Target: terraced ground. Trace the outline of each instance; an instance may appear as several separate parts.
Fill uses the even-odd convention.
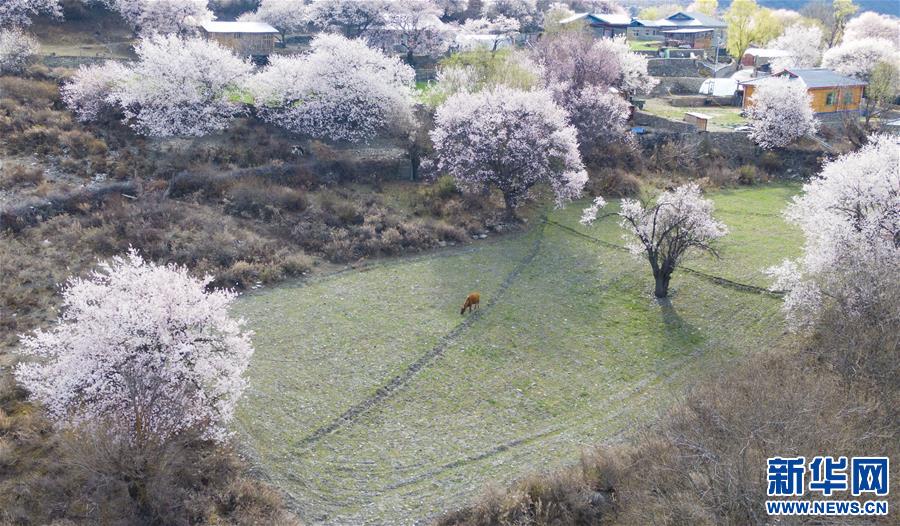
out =
[[[431,255],[390,262],[313,281],[264,290],[244,296],[235,307],[255,331],[256,354],[249,370],[251,384],[237,414],[237,430],[264,473],[288,493],[306,522],[332,524],[413,524],[465,502],[490,482],[504,484],[528,472],[576,460],[582,447],[617,438],[664,406],[694,373],[733,356],[767,347],[784,334],[778,298],[726,280],[764,288],[768,281],[759,270],[799,251],[800,237],[779,215],[795,186],[768,186],[714,193],[718,215],[732,230],[722,245],[722,260],[698,257],[673,279],[672,301],[662,305],[651,298],[652,281],[647,264],[620,250],[621,230],[610,218],[590,228],[577,224],[583,202],[555,211],[525,234]],[[482,308],[475,316],[460,317],[459,305],[470,290],[482,292]]]

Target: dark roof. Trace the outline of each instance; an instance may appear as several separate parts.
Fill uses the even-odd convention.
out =
[[[851,86],[866,86],[866,82],[855,78],[841,75],[831,70],[823,68],[815,68],[811,69],[786,69],[768,76],[757,78],[742,82],[743,85],[757,85],[768,78],[787,75],[793,78],[800,78],[808,88],[836,87]]]
[[[694,12],[680,11],[666,18],[666,19],[678,25],[696,25],[717,28],[723,28],[727,26],[726,23],[714,17],[702,13]],[[686,18],[693,19],[693,22],[686,20]]]

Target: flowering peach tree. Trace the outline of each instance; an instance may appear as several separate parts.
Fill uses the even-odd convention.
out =
[[[435,129],[430,133],[437,158],[437,169],[451,175],[463,191],[479,192],[491,187],[499,188],[503,194],[508,215],[513,218],[515,209],[527,195],[529,189],[539,183],[546,183],[552,190],[559,205],[579,196],[588,178],[578,150],[577,132],[567,121],[567,113],[553,102],[551,95],[544,91],[522,91],[501,86],[475,93],[461,92],[450,97],[436,110]]]
[[[759,84],[753,91],[750,105],[747,111],[750,132],[749,137],[761,147],[768,149],[785,147],[801,137],[815,133],[818,123],[814,116],[811,104],[812,99],[803,83],[798,81],[784,78],[770,78]]]
[[[620,225],[628,232],[624,235],[629,251],[635,256],[647,258],[655,280],[654,294],[658,299],[667,297],[671,277],[686,254],[692,251],[705,251],[716,254],[713,242],[727,234],[727,227],[713,217],[713,203],[702,196],[699,186],[695,183],[690,183],[661,193],[653,204],[646,204],[634,199],[623,199],[619,212],[612,214],[620,217]],[[580,222],[590,224],[597,220],[600,211],[607,204],[602,197],[597,197],[589,208],[585,209]]]
[[[826,163],[818,176],[804,186],[802,194],[796,197],[785,213],[789,221],[800,227],[805,239],[802,256],[796,260],[789,260],[768,270],[774,281],[773,289],[788,290],[783,307],[791,326],[800,329],[809,327],[817,320],[822,308],[829,304],[837,306],[844,315],[852,316],[864,313],[868,305],[875,305],[891,290],[896,290],[900,267],[900,153],[895,142],[888,136],[875,136],[865,147]]]
[[[23,352],[39,360],[19,365],[14,374],[33,399],[43,404],[50,418],[61,427],[103,425],[138,444],[166,439],[188,429],[201,431],[203,437],[220,441],[227,437],[225,426],[232,418],[235,405],[247,385],[243,375],[252,354],[250,334],[227,312],[236,295],[228,291],[206,291],[211,278],[195,279],[186,269],[172,265],[164,266],[146,262],[133,250],[107,261],[87,277],[71,279],[62,291],[63,311],[57,323],[48,330],[39,330],[22,340]]]

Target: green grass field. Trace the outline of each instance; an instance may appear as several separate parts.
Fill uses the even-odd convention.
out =
[[[710,116],[711,131],[717,130],[719,131],[733,128],[747,123],[746,119],[740,116],[741,108],[730,106],[704,106],[698,107],[674,106],[666,100],[659,98],[650,98],[644,103],[643,110],[656,116],[678,121],[682,121],[686,112],[700,112]]]
[[[267,476],[289,494],[306,522],[338,524],[408,524],[462,504],[491,482],[503,485],[519,475],[575,461],[583,447],[621,437],[664,406],[693,374],[740,354],[766,348],[780,339],[784,329],[777,298],[724,286],[685,271],[674,276],[670,303],[661,304],[651,299],[652,280],[646,263],[558,225],[619,245],[622,233],[611,219],[588,228],[576,224],[583,202],[549,213],[549,223],[534,226],[525,234],[410,259],[387,262],[369,268],[245,295],[235,307],[255,331],[256,354],[249,370],[251,384],[238,410],[236,431]],[[760,270],[798,252],[800,237],[779,215],[796,186],[766,186],[713,193],[718,215],[732,231],[722,244],[722,260],[702,256],[686,263],[693,269],[754,285],[767,285]],[[482,292],[482,310],[475,316],[460,317],[459,305],[470,290]]]

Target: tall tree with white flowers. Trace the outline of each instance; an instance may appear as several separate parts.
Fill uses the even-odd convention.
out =
[[[233,118],[244,113],[245,108],[236,95],[236,90],[246,81],[252,70],[252,65],[216,43],[196,38],[183,38],[173,35],[156,35],[140,42],[136,47],[138,61],[121,69],[109,66],[77,75],[72,87],[63,89],[67,102],[76,106],[93,107],[86,97],[103,95],[106,102],[119,106],[124,114],[126,123],[141,134],[158,137],[173,136],[200,136],[223,130]],[[93,82],[96,89],[79,89],[86,82]],[[92,111],[81,112],[81,118],[91,118]],[[107,87],[109,92],[99,89],[101,85]]]
[[[310,22],[316,27],[324,30],[339,31],[346,36],[354,38],[368,36],[384,24],[385,16],[390,10],[392,0],[313,0],[309,6],[308,15]]]
[[[801,229],[805,239],[802,257],[768,270],[775,279],[773,289],[788,290],[784,303],[784,308],[791,326],[799,329],[811,327],[826,306],[835,306],[845,317],[864,316],[870,306],[882,303],[892,290],[896,295],[897,277],[900,273],[900,152],[890,136],[876,136],[860,150],[842,156],[824,165],[819,175],[804,185],[802,193],[796,197],[786,211],[786,218]]]
[[[703,198],[699,187],[694,182],[660,194],[652,205],[633,199],[622,199],[620,210],[612,215],[620,216],[620,224],[627,232],[624,236],[629,250],[634,256],[647,258],[655,281],[654,295],[658,298],[666,298],[668,294],[671,276],[678,267],[685,255],[693,251],[703,251],[715,253],[714,242],[728,233],[726,226],[713,217],[713,202]],[[589,225],[597,220],[601,209],[607,205],[603,197],[597,197],[591,207],[585,209],[581,222]]]
[[[335,141],[367,141],[380,132],[406,130],[412,123],[414,71],[397,58],[388,56],[367,46],[362,40],[352,40],[336,34],[324,34],[314,38],[309,53],[290,56],[271,56],[269,65],[248,83],[260,116],[267,121],[301,135]]]
[[[59,0],[3,0],[0,4],[0,27],[17,27],[31,25],[31,18],[41,15],[48,15],[56,17],[62,17],[62,9]]]
[[[242,21],[259,21],[267,23],[278,30],[280,39],[284,46],[286,42],[287,35],[301,31],[310,23],[309,16],[309,0],[262,0],[255,12],[246,13],[238,19]]]
[[[756,86],[752,93],[749,107],[747,111],[751,139],[763,148],[769,149],[785,147],[801,137],[815,133],[818,125],[811,106],[811,98],[802,82],[785,78],[778,77],[767,79]]]
[[[789,56],[776,58],[772,64],[773,71],[788,68],[810,68],[817,67],[821,61],[822,55],[821,44],[823,37],[822,29],[818,26],[797,23],[787,27],[780,36],[771,41],[767,46],[788,52]]]
[[[135,31],[144,36],[156,34],[175,34],[184,36],[195,33],[200,25],[214,18],[212,11],[208,7],[208,0],[110,0],[109,4],[111,8],[118,12]]]
[[[184,431],[199,431],[203,437],[219,441],[227,437],[226,425],[232,418],[236,403],[247,385],[243,375],[253,351],[248,332],[242,328],[242,321],[231,318],[227,310],[237,295],[227,291],[206,292],[210,279],[194,279],[185,268],[147,263],[134,250],[105,262],[86,278],[71,279],[62,291],[63,311],[57,323],[48,330],[40,330],[22,339],[22,351],[41,360],[18,365],[14,375],[34,400],[43,404],[51,420],[63,428],[99,425],[139,446],[164,441]]]
[[[452,176],[463,191],[476,193],[496,186],[503,194],[508,218],[515,218],[515,209],[527,197],[530,187],[543,182],[551,188],[559,205],[579,197],[588,179],[578,149],[577,131],[567,123],[567,113],[553,102],[551,94],[544,91],[522,91],[500,86],[476,93],[460,92],[447,99],[437,110],[434,129],[431,134],[437,161],[437,169]]]
[[[0,29],[0,74],[17,74],[22,72],[37,59],[40,50],[40,46],[37,40],[31,35],[17,28],[10,29]]]

